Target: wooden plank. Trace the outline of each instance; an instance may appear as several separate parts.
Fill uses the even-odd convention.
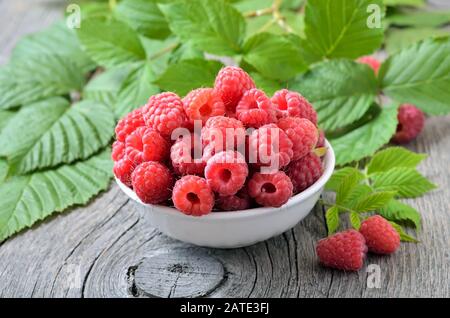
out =
[[[149,224],[144,210],[121,193],[115,184],[87,207],[75,209],[49,219],[19,234],[0,245],[0,297],[141,297],[166,296],[259,297],[450,297],[449,205],[450,189],[449,163],[450,159],[450,116],[428,119],[424,133],[409,147],[413,150],[429,153],[430,157],[421,167],[421,171],[439,185],[439,189],[425,197],[409,201],[423,214],[423,230],[419,235],[422,244],[403,244],[399,252],[389,257],[369,257],[363,270],[357,273],[344,273],[326,269],[318,265],[314,250],[315,242],[326,235],[322,208],[317,206],[311,215],[291,230],[275,238],[246,248],[226,250],[200,248],[171,239],[159,233]],[[24,34],[41,29],[61,15],[62,7],[41,5],[49,2],[39,0],[15,1],[0,0],[0,55],[4,63],[19,38]],[[380,267],[380,288],[369,288],[367,282],[372,264]]]

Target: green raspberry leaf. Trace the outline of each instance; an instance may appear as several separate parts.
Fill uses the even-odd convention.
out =
[[[6,178],[8,174],[9,168],[8,164],[6,160],[0,159],[0,186]]]
[[[413,226],[420,231],[421,225],[421,217],[418,211],[409,205],[408,205],[396,200],[391,200],[386,206],[377,211],[380,215],[387,219],[387,220],[392,221],[399,223],[405,223]]]
[[[432,183],[413,168],[393,168],[388,171],[375,174],[371,176],[372,184],[373,188],[379,191],[398,191],[397,196],[401,198],[412,198],[420,196],[436,188],[436,185]]]
[[[425,1],[427,0],[384,0],[385,5],[388,6],[408,6],[421,7],[425,6]]]
[[[89,56],[100,65],[109,68],[143,60],[147,57],[137,33],[125,23],[114,19],[94,18],[83,20],[81,28],[77,30],[78,37],[82,45]]]
[[[183,96],[193,89],[200,87],[212,87],[217,74],[224,64],[216,61],[209,61],[202,59],[192,59],[190,60],[183,60],[177,63],[170,65],[164,73],[155,81],[163,90],[175,92],[181,96]]]
[[[357,230],[359,230],[361,226],[361,219],[359,214],[355,212],[351,212],[349,215],[350,223],[353,228]]]
[[[25,59],[12,61],[10,64],[0,69],[0,109],[7,109],[27,104],[49,97],[66,94],[76,90],[80,90],[84,82],[83,73],[77,65],[61,56],[53,55],[32,55]]]
[[[373,156],[373,157],[367,166],[367,172],[369,175],[375,173],[381,172],[385,172],[393,168],[405,167],[406,168],[416,168],[419,163],[424,160],[428,156],[425,154],[418,154],[410,151],[405,148],[401,147],[391,147],[378,152]]]
[[[417,42],[425,40],[429,38],[433,38],[441,36],[446,36],[450,34],[450,31],[446,29],[438,29],[430,27],[425,28],[392,28],[389,32],[386,37],[385,44],[386,51],[390,54],[394,54],[403,49],[406,49]]]
[[[375,99],[377,92],[377,82],[373,70],[367,66],[348,60],[334,60],[325,62],[319,64],[306,74],[297,80],[291,83],[290,89],[296,90],[300,92],[312,103],[318,114],[319,126],[326,130],[334,130],[350,124],[361,118],[367,111]]]
[[[150,96],[160,92],[159,87],[153,84],[155,77],[150,64],[146,63],[137,63],[124,81],[118,93],[114,111],[117,118],[121,118],[133,110],[146,104]]]
[[[440,26],[446,24],[450,22],[450,11],[439,10],[439,11],[415,11],[402,11],[393,14],[386,18],[387,24],[404,27],[427,27],[431,28]]]
[[[269,33],[259,33],[249,38],[244,45],[244,61],[252,66],[263,75],[268,78],[282,80],[286,80],[306,70],[307,67],[302,58],[300,52],[292,42],[287,38],[281,35],[277,35]]]
[[[86,100],[72,106],[65,99],[57,97],[50,99],[22,108],[6,126],[0,134],[0,155],[6,157],[12,166],[11,170],[15,173],[26,173],[38,169],[57,166],[62,163],[70,163],[78,159],[85,159],[97,152],[109,143],[114,131],[115,122],[112,110],[102,104]]]
[[[280,90],[284,87],[283,86],[279,81],[267,78],[256,72],[250,72],[250,75],[253,79],[255,83],[256,87],[264,91],[268,95],[273,95],[276,91]]]
[[[119,3],[115,9],[115,16],[120,20],[122,20],[128,24],[139,33],[150,38],[165,38],[171,34],[167,21],[158,6],[158,0],[124,0]]]
[[[12,60],[17,61],[28,59],[32,56],[53,55],[57,55],[62,57],[66,60],[70,60],[85,72],[89,71],[95,68],[95,64],[81,48],[79,41],[74,31],[68,28],[66,24],[62,22],[59,22],[40,32],[25,36],[17,44],[12,53]]]
[[[419,243],[419,241],[413,237],[407,234],[402,227],[398,224],[394,222],[389,222],[399,234],[400,236],[401,241],[408,242]]]
[[[352,209],[359,213],[361,213],[378,210],[384,207],[393,199],[396,194],[396,191],[383,191],[379,192],[374,192],[361,197],[356,200],[356,202],[352,203]]]
[[[328,235],[331,235],[335,233],[339,226],[339,209],[335,206],[333,206],[326,211],[325,215],[328,232]]]
[[[16,113],[12,111],[0,110],[0,133],[3,129],[11,119],[12,118],[13,118],[15,114]]]
[[[191,41],[197,48],[213,54],[222,55],[234,55],[241,52],[243,38],[245,34],[246,25],[245,20],[241,14],[236,9],[226,2],[222,0],[199,0],[195,1],[187,0],[182,0],[168,4],[159,4],[160,8],[168,20],[170,28],[174,34],[178,36],[183,42]]]
[[[340,205],[344,205],[347,199],[348,199],[352,192],[360,183],[365,177],[359,171],[357,172],[352,172],[347,175],[343,177],[337,189],[336,194],[336,203]]]
[[[433,115],[445,114],[450,112],[450,36],[445,38],[429,39],[414,45],[397,53],[384,62],[380,70],[379,76],[381,84],[385,93],[399,102],[406,103],[412,103],[427,113]]]
[[[345,167],[335,171],[328,182],[327,181],[326,188],[328,190],[337,191],[337,190],[342,182],[348,177],[353,174],[356,174],[360,180],[363,180],[365,177],[363,173],[359,170],[355,168],[351,167]]]
[[[376,5],[380,10],[380,14],[384,16],[384,8],[382,0],[354,0],[350,1],[342,0],[308,0],[305,9],[305,34],[307,39],[303,44],[316,61],[323,59],[338,58],[356,58],[360,56],[370,54],[382,45],[384,29],[381,25],[380,29],[376,27],[370,28],[367,21],[372,21],[371,17],[374,13],[368,10],[370,5]]]
[[[373,119],[365,124],[346,134],[337,138],[331,139],[330,141],[336,154],[336,164],[340,165],[359,160],[365,157],[373,155],[378,149],[389,142],[396,130],[397,124],[397,106],[389,106],[383,108],[379,114]]]
[[[0,185],[0,200],[2,204],[0,208],[0,241],[4,240],[15,233],[30,226],[55,212],[60,212],[76,204],[85,204],[94,196],[108,187],[112,174],[112,162],[110,158],[110,151],[106,151],[87,160],[70,165],[65,165],[53,170],[48,170],[24,176],[12,177]]]

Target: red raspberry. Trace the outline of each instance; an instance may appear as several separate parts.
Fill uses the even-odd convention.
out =
[[[364,56],[357,59],[357,61],[358,63],[365,64],[372,68],[374,71],[376,75],[377,75],[381,66],[381,62],[375,58],[371,56]]]
[[[228,150],[229,151],[220,152],[216,154],[208,160],[205,170],[205,176],[212,190],[224,196],[233,195],[239,191],[243,187],[248,175],[248,167],[245,161],[245,157],[239,152]]]
[[[193,125],[195,120],[201,120],[204,125],[208,118],[216,116],[223,116],[225,113],[225,106],[222,100],[218,94],[211,88],[200,88],[190,92],[183,100],[184,108],[189,120],[191,125]]]
[[[228,196],[219,196],[218,201],[217,199],[216,206],[222,211],[239,211],[249,209],[251,205],[251,199],[249,195],[246,187],[245,187],[234,195]]]
[[[133,111],[120,120],[117,125],[115,129],[116,139],[121,142],[125,142],[126,137],[136,130],[136,129],[145,125],[144,119],[142,113],[142,108],[138,108]]]
[[[152,128],[165,137],[170,137],[174,129],[187,126],[187,119],[181,99],[174,93],[166,92],[150,97],[148,103],[144,106],[143,115],[146,125]]]
[[[287,173],[291,180],[293,184],[294,188],[294,193],[298,193],[303,191],[309,187],[313,184],[319,179],[323,172],[322,163],[320,157],[319,157],[313,153],[310,153],[299,160],[298,160],[291,163],[288,168]]]
[[[208,214],[212,211],[214,204],[214,195],[205,179],[197,176],[188,175],[183,177],[179,180],[176,183],[173,190],[172,199],[176,208],[187,215],[200,216]]]
[[[261,127],[253,132],[249,139],[249,163],[255,163],[259,166],[277,166],[274,168],[278,169],[289,164],[293,156],[293,144],[285,132],[274,124],[270,124]]]
[[[289,117],[294,117],[305,118],[311,121],[315,125],[317,125],[317,113],[307,99],[298,93],[297,92],[289,91],[287,89],[283,89],[276,92],[271,100],[275,109],[276,109],[278,118]]]
[[[362,222],[359,231],[364,237],[369,250],[374,253],[381,254],[389,254],[393,253],[397,250],[400,245],[400,237],[398,233],[390,223],[385,219],[379,215],[375,215],[368,218]]]
[[[251,89],[256,87],[252,79],[245,71],[240,68],[231,66],[226,67],[221,69],[216,78],[214,87],[219,94],[223,101],[228,112],[232,114],[234,113],[237,105],[245,92]]]
[[[122,158],[117,161],[114,162],[113,171],[115,176],[124,184],[129,187],[132,187],[132,174],[136,166],[134,162],[130,160],[124,155]]]
[[[293,192],[293,185],[289,177],[283,171],[279,171],[272,174],[267,174],[255,173],[250,180],[248,184],[249,194],[259,205],[274,207],[279,207],[286,203],[292,196]]]
[[[132,174],[132,182],[133,188],[136,194],[141,200],[143,202],[149,204],[158,204],[170,198],[174,180],[168,168],[162,164],[157,162],[149,161],[150,162],[145,162],[136,167],[136,168]]]
[[[218,152],[225,150],[233,150],[242,145],[245,141],[245,129],[241,121],[235,119],[222,116],[216,116],[208,119],[205,125],[202,129],[202,139],[205,146],[213,142],[216,148],[215,151]],[[222,144],[219,142],[222,141]]]
[[[292,142],[293,146],[292,148],[293,152],[292,160],[297,160],[303,157],[309,153],[315,148],[318,141],[319,136],[318,131],[315,125],[307,119],[294,117],[287,117],[279,120],[278,123],[278,127],[283,130]]]
[[[258,128],[266,124],[272,123],[276,122],[276,113],[274,109],[270,100],[263,91],[256,89],[251,89],[244,93],[241,99],[236,108],[236,117],[245,125],[249,127],[253,127]]]
[[[118,161],[124,157],[125,153],[125,143],[119,141],[115,141],[112,146],[112,150],[111,157],[113,161]]]
[[[348,271],[357,271],[363,266],[363,262],[367,252],[367,248],[364,237],[356,230],[351,229],[343,232],[338,233],[327,238],[320,240],[317,244],[316,251],[320,261],[325,266]]]
[[[181,175],[193,174],[202,176],[204,173],[204,169],[206,165],[206,161],[202,157],[202,145],[200,137],[193,133],[189,136],[183,137],[178,139],[171,148],[170,156],[175,173]],[[199,157],[197,159],[196,155],[197,153]]]
[[[162,162],[168,158],[170,150],[170,144],[157,132],[151,128],[140,127],[126,138],[125,147],[127,148],[125,149],[128,159],[138,164],[149,161],[155,161]]]
[[[425,117],[422,111],[415,106],[410,104],[404,104],[399,107],[398,114],[398,122],[397,131],[393,137],[392,140],[394,143],[401,144],[407,143],[415,139],[419,135],[422,130],[424,126],[425,121]]]
[[[317,143],[316,148],[320,148],[325,147],[325,133],[321,128],[319,131],[319,135]]]

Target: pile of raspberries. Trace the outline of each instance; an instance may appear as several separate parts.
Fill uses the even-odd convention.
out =
[[[246,72],[237,67],[224,67],[218,74],[213,88],[201,88],[193,90],[182,99],[173,92],[165,92],[151,97],[146,105],[133,111],[120,120],[115,130],[116,140],[113,145],[114,174],[122,183],[132,188],[143,203],[173,206],[187,215],[198,216],[205,215],[213,211],[230,211],[243,210],[259,206],[279,207],[286,203],[293,195],[303,191],[319,179],[323,171],[321,159],[314,149],[324,147],[324,138],[317,128],[317,114],[309,102],[298,93],[284,89],[276,92],[270,99],[262,90],[257,89],[253,80]]]

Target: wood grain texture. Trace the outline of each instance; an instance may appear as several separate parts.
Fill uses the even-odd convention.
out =
[[[326,235],[323,209],[319,206],[303,221],[294,228],[275,238],[246,248],[232,250],[206,249],[182,243],[159,233],[148,222],[144,211],[127,197],[114,185],[86,207],[74,209],[53,217],[17,235],[0,245],[0,297],[203,297],[450,297],[450,221],[450,170],[450,116],[428,119],[424,133],[408,148],[431,155],[420,167],[421,171],[439,185],[439,189],[424,197],[409,202],[423,214],[423,231],[417,235],[422,244],[403,244],[398,252],[390,257],[369,256],[364,269],[356,273],[345,273],[325,269],[318,265],[314,250],[315,242]],[[63,8],[57,1],[24,0],[20,1],[0,0],[0,63],[5,62],[17,40],[24,34],[42,29],[60,16]],[[379,266],[381,277],[380,288],[369,288],[367,282],[372,263]]]

